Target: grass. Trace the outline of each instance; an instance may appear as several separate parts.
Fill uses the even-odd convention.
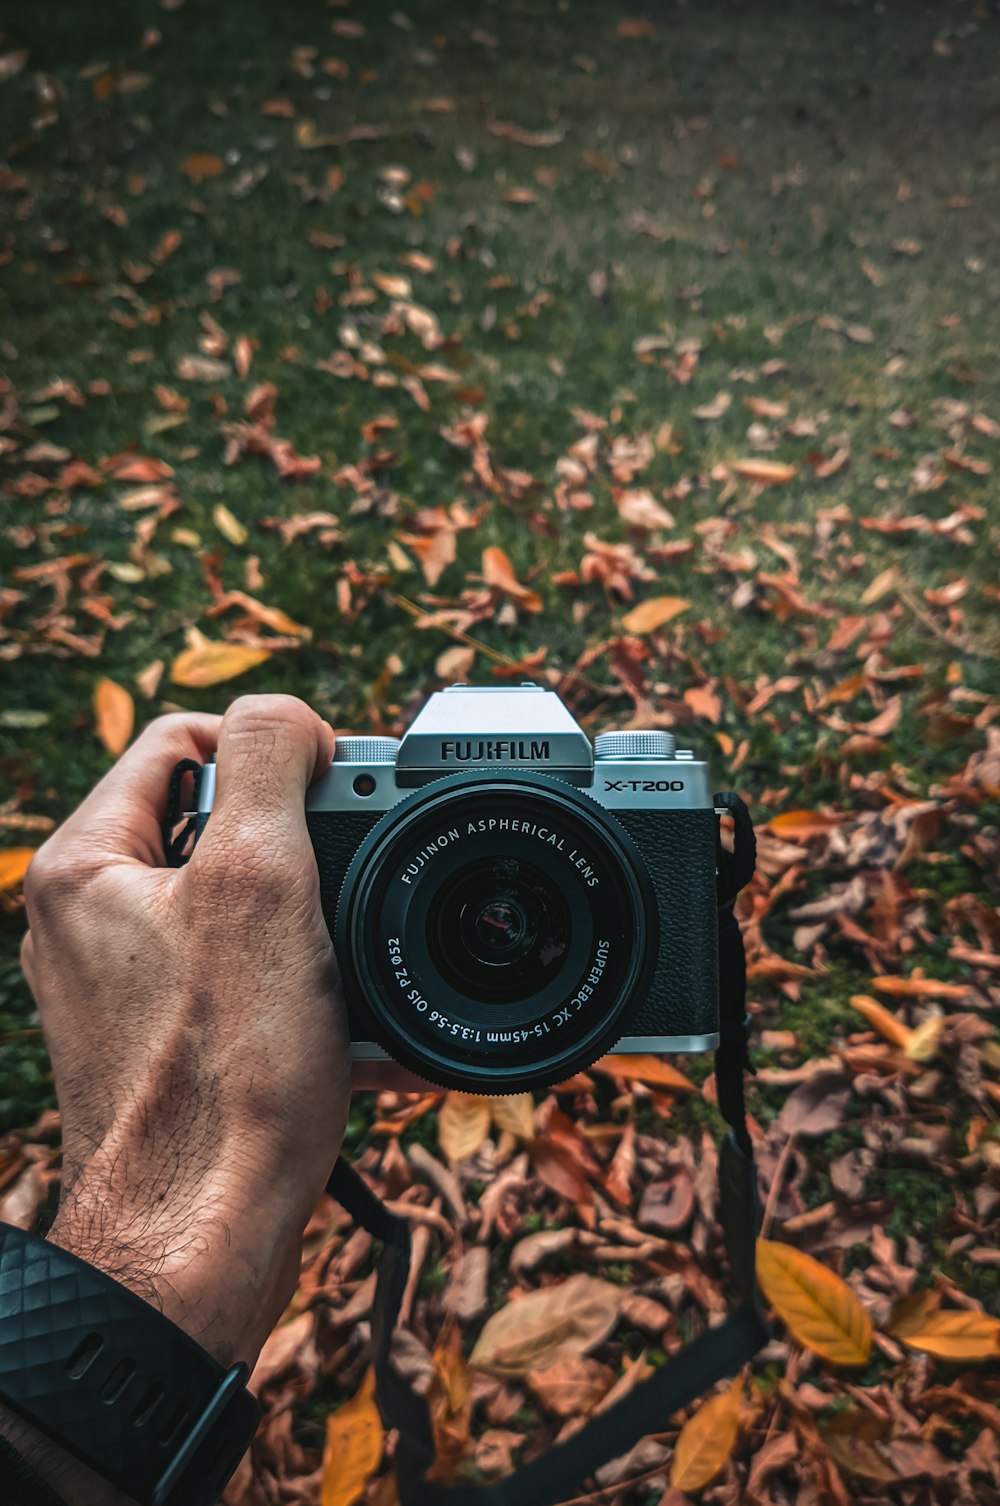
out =
[[[582,437],[578,409],[607,420],[602,440],[650,435],[654,458],[633,483],[663,494],[693,552],[636,587],[640,595],[683,594],[691,609],[652,649],[649,697],[765,816],[782,807],[863,804],[851,777],[872,773],[870,757],[842,758],[843,734],[815,719],[796,690],[752,717],[743,709],[761,677],[797,676],[817,694],[858,669],[859,648],[826,652],[831,627],[851,613],[889,613],[884,665],[923,667],[879,758],[919,795],[963,767],[982,731],[927,745],[928,711],[959,681],[972,714],[996,688],[997,521],[992,477],[947,468],[939,490],[914,492],[914,467],[950,446],[996,467],[997,441],[968,427],[957,441],[938,425],[947,402],[1000,419],[994,315],[1000,299],[1000,152],[994,95],[1000,24],[988,9],[960,4],[705,5],[622,10],[580,0],[468,8],[427,0],[402,24],[395,6],[372,0],[359,39],[331,31],[350,11],[303,4],[76,7],[45,0],[20,10],[3,47],[30,49],[28,68],[0,86],[0,117],[7,154],[0,209],[0,371],[21,404],[0,462],[0,584],[25,592],[3,620],[0,779],[27,813],[62,820],[109,765],[89,709],[98,674],[128,685],[156,658],[170,665],[191,625],[219,637],[226,621],[207,619],[206,568],[242,590],[251,553],[265,580],[254,593],[311,628],[313,640],[229,684],[198,692],[163,683],[151,701],[136,692],[140,724],[168,706],[222,710],[234,694],[269,689],[302,695],[340,727],[396,731],[441,678],[435,664],[449,637],[415,629],[396,598],[428,599],[421,573],[386,554],[389,535],[411,532],[420,511],[462,499],[481,514],[433,594],[453,602],[479,573],[483,548],[498,544],[544,601],[542,613],[485,618],[472,631],[486,647],[516,660],[542,646],[555,684],[590,646],[619,636],[625,603],[594,585],[571,589],[552,578],[580,566],[584,532],[626,541],[606,464],[589,479],[590,512],[555,507],[560,458]],[[94,658],[53,645],[35,624],[51,601],[46,587],[18,584],[17,569],[78,550],[127,566],[137,524],[114,482],[24,494],[25,448],[45,440],[96,466],[130,446],[173,467],[181,506],[156,532],[153,569],[136,583],[105,575],[97,589],[128,625],[105,632]],[[26,1128],[54,1097],[33,1007],[15,964],[22,917],[0,911],[0,1129]],[[323,463],[319,475],[290,486],[261,460],[225,467],[220,421],[239,417],[247,391],[265,379],[278,385],[277,432]],[[830,972],[791,1005],[764,986],[765,1020],[796,1029],[804,1055],[821,1055],[851,1023],[858,954],[834,941]],[[776,535],[798,553],[803,596],[830,616],[790,615],[732,601],[743,578],[705,555],[706,524],[722,518],[727,555],[750,549],[765,574],[786,568],[765,540]],[[787,487],[727,487],[716,468],[753,451],[746,397],[788,404],[789,419],[813,419],[812,435],[771,423],[775,457],[799,468]],[[355,340],[380,342],[391,378],[437,360],[459,373],[451,387],[429,381],[427,414],[399,387],[336,378],[315,365]],[[439,352],[383,327],[391,298],[350,305],[350,287],[403,271],[447,338]],[[994,883],[946,832],[947,861],[911,868],[935,926],[948,897],[968,891],[995,905]],[[249,376],[185,383],[176,370],[213,328],[256,341]],[[535,487],[484,490],[442,428],[481,411],[494,469],[531,473]],[[859,606],[865,588],[892,565],[911,598],[965,576],[960,623],[934,609],[934,631],[897,596]],[[898,1229],[938,1223],[951,1192],[934,1178],[890,1172]],[[633,706],[603,655],[574,704],[590,731],[628,719]],[[966,505],[986,511],[969,525],[974,539],[864,530],[857,519],[919,512],[939,520]],[[318,510],[341,517],[343,544],[283,543],[263,520]],[[389,515],[353,510],[354,490],[333,477],[383,451],[372,472]],[[720,689],[719,727],[689,716],[682,692],[706,676]],[[190,403],[183,423],[164,428],[155,385],[176,388]],[[250,530],[243,548],[225,541],[212,519],[221,502]],[[220,175],[191,184],[179,165],[193,152],[218,156]],[[496,120],[560,138],[535,149],[489,130]],[[821,481],[807,456],[844,448],[850,465]],[[39,126],[38,73],[59,93],[58,119]],[[619,18],[652,18],[651,37],[620,37]],[[392,167],[409,174],[398,214],[386,188]],[[723,390],[733,402],[715,422],[694,414]],[[694,1131],[716,1116],[698,1103],[677,1110]],[[913,958],[949,976],[943,943]],[[370,441],[362,426],[389,412],[399,425]],[[138,73],[150,81],[134,93],[98,84]],[[337,582],[353,577],[354,612],[338,610]],[[44,394],[55,381],[77,384],[84,402]],[[74,631],[100,634],[73,594]],[[790,948],[791,928],[776,914],[770,943]],[[376,140],[345,139],[360,122],[385,130]],[[182,240],[162,263],[153,254],[170,230]],[[684,352],[698,353],[689,381],[676,380]],[[477,654],[471,676],[488,683],[492,662]],[[863,721],[878,709],[862,696],[848,714]],[[371,1116],[355,1110],[352,1138],[365,1138]],[[767,1120],[781,1105],[760,1093],[754,1107]],[[400,264],[415,253],[434,262],[422,273]],[[344,59],[347,78],[322,70],[325,58]],[[802,898],[823,892],[826,876],[813,873]],[[240,274],[215,297],[218,268]],[[146,52],[139,45],[147,26],[163,34]],[[305,148],[310,132],[341,144]]]

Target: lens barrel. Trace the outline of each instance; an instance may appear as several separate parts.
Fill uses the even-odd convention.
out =
[[[562,1080],[601,1056],[621,1035],[623,1018],[648,984],[658,949],[658,913],[645,863],[632,841],[608,812],[561,780],[531,772],[505,777],[479,772],[436,781],[403,800],[382,818],[359,849],[345,878],[335,925],[336,948],[347,985],[371,1017],[376,1038],[396,1060],[435,1082],[472,1091],[502,1093]]]

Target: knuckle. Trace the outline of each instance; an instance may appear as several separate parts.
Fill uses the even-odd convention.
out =
[[[38,850],[25,875],[24,890],[25,905],[30,917],[33,913],[44,917],[64,907],[67,901],[78,892],[90,876],[91,866],[80,856],[47,843]]]

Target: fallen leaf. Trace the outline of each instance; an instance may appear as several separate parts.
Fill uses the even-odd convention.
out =
[[[180,163],[180,171],[196,185],[208,178],[216,177],[224,171],[224,163],[221,158],[213,154],[203,153],[194,153],[184,157]]]
[[[247,529],[224,504],[219,503],[215,507],[212,514],[215,525],[228,541],[237,546],[241,546],[246,542],[248,535]]]
[[[193,629],[195,642],[178,656],[172,665],[170,677],[173,683],[192,688],[205,688],[235,678],[271,658],[269,651],[229,642],[209,640]]]
[[[534,1102],[531,1092],[523,1092],[518,1094],[506,1095],[489,1099],[489,1105],[494,1124],[499,1130],[511,1133],[521,1139],[529,1140],[533,1137]]]
[[[10,848],[0,850],[0,892],[18,889],[36,850],[29,848]]]
[[[615,1373],[610,1367],[590,1358],[579,1356],[559,1359],[552,1365],[529,1371],[526,1378],[527,1386],[546,1410],[559,1417],[568,1417],[591,1412],[611,1388],[615,1381]]]
[[[503,1377],[518,1378],[533,1370],[546,1368],[557,1360],[585,1354],[602,1342],[616,1325],[623,1293],[620,1287],[585,1274],[578,1274],[559,1284],[535,1291],[509,1302],[488,1320],[470,1357],[470,1365]]]
[[[543,603],[540,596],[524,586],[517,580],[511,562],[503,550],[495,546],[490,546],[482,552],[482,575],[487,584],[496,588],[518,601],[529,612],[541,612]]]
[[[446,1095],[438,1114],[438,1138],[440,1146],[451,1161],[459,1161],[474,1154],[479,1149],[489,1132],[491,1121],[490,1100],[484,1097],[450,1090]]]
[[[912,1033],[908,1027],[888,1010],[875,1000],[866,995],[851,996],[850,1003],[883,1037],[894,1045],[905,1049],[911,1041]]]
[[[712,1481],[725,1465],[734,1449],[740,1430],[742,1383],[738,1378],[723,1394],[713,1396],[699,1407],[686,1422],[677,1440],[671,1465],[670,1482],[673,1488],[687,1493],[699,1491]]]
[[[697,1093],[697,1087],[678,1070],[659,1057],[651,1054],[609,1054],[599,1059],[590,1070],[629,1081],[639,1081],[668,1089],[675,1092]]]
[[[828,834],[841,824],[840,816],[805,810],[793,810],[781,813],[766,823],[766,828],[775,834],[795,839],[804,839],[815,836]]]
[[[375,1378],[373,1369],[369,1368],[356,1395],[327,1418],[320,1493],[320,1506],[350,1506],[361,1494],[380,1461],[383,1447],[383,1427],[374,1397]]]
[[[94,691],[93,702],[97,734],[107,751],[115,758],[120,757],[130,741],[134,728],[134,704],[129,691],[105,676],[98,680]]]
[[[950,1311],[934,1313],[917,1331],[897,1334],[905,1345],[938,1358],[963,1363],[985,1360],[1000,1360],[1000,1319],[973,1311]]]
[[[643,634],[651,633],[688,609],[691,603],[684,598],[672,596],[662,596],[648,599],[630,610],[621,622],[628,633]]]
[[[868,1360],[872,1342],[872,1321],[858,1298],[842,1279],[811,1256],[794,1247],[760,1238],[757,1242],[757,1272],[761,1287],[767,1299],[798,1342],[836,1365],[862,1365]]]
[[[793,464],[750,458],[731,463],[731,469],[734,473],[759,485],[786,484],[794,478],[799,468]]]

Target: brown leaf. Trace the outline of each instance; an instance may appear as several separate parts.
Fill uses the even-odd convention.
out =
[[[482,574],[487,584],[510,596],[530,612],[541,612],[543,603],[540,596],[521,584],[515,576],[512,564],[503,550],[496,546],[490,546],[483,551],[482,560]]]
[[[796,465],[754,458],[748,458],[732,463],[730,468],[734,473],[759,485],[786,484],[794,478],[798,470]]]
[[[813,1138],[830,1134],[842,1127],[850,1094],[850,1087],[844,1072],[816,1073],[801,1084],[786,1098],[777,1122],[782,1134]]]
[[[489,1099],[490,1111],[495,1125],[499,1130],[511,1133],[521,1139],[530,1140],[533,1135],[534,1101],[531,1092],[524,1092]]]
[[[608,1337],[618,1320],[622,1289],[591,1276],[580,1273],[559,1284],[530,1293],[508,1303],[488,1320],[471,1355],[470,1365],[497,1375],[516,1378],[560,1360],[586,1354]]]
[[[383,1445],[383,1428],[374,1397],[374,1370],[369,1368],[356,1395],[327,1418],[320,1493],[320,1506],[350,1506],[361,1494],[380,1462]]]
[[[610,1076],[622,1078],[627,1081],[640,1081],[676,1092],[696,1093],[698,1089],[691,1081],[669,1063],[654,1055],[622,1053],[606,1055],[598,1060],[590,1069]]]
[[[647,489],[625,489],[615,492],[615,502],[620,515],[627,524],[649,530],[668,529],[675,527],[675,520],[671,513],[658,502]]]
[[[213,154],[203,153],[192,153],[182,159],[179,165],[182,173],[186,176],[196,185],[208,178],[216,177],[224,171],[224,163],[221,158]]]
[[[544,1368],[529,1371],[526,1378],[528,1387],[546,1410],[560,1418],[589,1413],[608,1392],[615,1381],[614,1370],[589,1358],[577,1356],[560,1359]]]
[[[108,678],[102,677],[98,681],[94,691],[93,700],[97,734],[107,751],[115,758],[120,757],[131,739],[134,727],[134,704],[129,691]]]
[[[623,627],[628,633],[645,634],[653,632],[689,608],[691,603],[686,599],[673,596],[660,596],[648,599],[630,610],[622,620]]]

